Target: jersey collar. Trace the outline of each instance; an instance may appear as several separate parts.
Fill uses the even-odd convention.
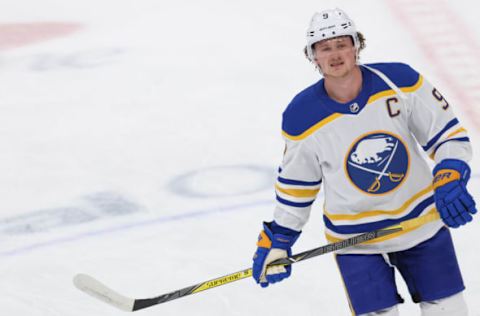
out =
[[[320,100],[321,105],[328,111],[334,113],[338,113],[355,115],[361,112],[367,103],[372,91],[373,86],[372,81],[372,73],[364,68],[365,67],[360,66],[361,71],[362,75],[362,87],[360,92],[358,96],[354,99],[349,102],[345,103],[340,103],[336,101],[329,97],[325,89],[324,83],[324,79],[320,80],[316,85],[315,90]]]

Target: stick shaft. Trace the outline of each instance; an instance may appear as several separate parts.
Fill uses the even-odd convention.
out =
[[[237,281],[247,278],[252,276],[252,270],[253,269],[249,268],[214,279],[207,281],[202,282],[195,285],[191,286],[155,297],[146,299],[135,299],[133,311],[141,309],[166,302],[186,296],[217,287]]]
[[[251,268],[240,271],[215,279],[207,281],[188,287],[152,298],[146,299],[136,299],[135,301],[133,310],[143,309],[150,306],[159,304],[210,289],[228,284],[252,276],[252,269]],[[370,240],[381,237],[401,231],[402,227],[396,227],[389,229],[381,229],[363,234],[341,241],[303,252],[290,257],[277,260],[269,265],[288,265],[314,257],[342,249]]]

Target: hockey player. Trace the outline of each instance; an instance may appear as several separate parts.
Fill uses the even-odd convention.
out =
[[[394,276],[395,267],[406,282],[413,301],[420,304],[422,315],[467,315],[467,308],[462,295],[464,287],[448,227],[456,228],[471,221],[476,210],[474,201],[466,187],[470,174],[471,147],[466,132],[452,111],[452,107],[435,87],[408,65],[399,63],[359,64],[359,52],[365,45],[363,35],[358,33],[352,20],[340,9],[322,11],[314,15],[307,33],[306,55],[323,75],[323,79],[302,91],[293,99],[283,114],[282,128],[286,146],[276,185],[277,203],[273,221],[264,223],[253,260],[253,274],[257,283],[264,287],[290,276],[291,266],[265,268],[268,263],[291,254],[291,249],[308,219],[311,207],[322,184],[325,193],[324,220],[327,240],[333,242],[438,211],[442,218],[411,230],[403,231],[352,247],[338,253],[335,257],[344,283],[353,315],[398,315],[397,305],[403,301],[397,291]],[[433,176],[424,156],[429,156],[434,162]]]

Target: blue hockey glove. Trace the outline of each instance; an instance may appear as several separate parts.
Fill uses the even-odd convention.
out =
[[[267,287],[271,283],[275,283],[289,277],[291,273],[291,266],[278,266],[266,268],[268,264],[278,259],[291,256],[291,248],[301,233],[281,226],[273,222],[264,222],[263,226],[264,230],[260,233],[257,244],[258,248],[253,257],[253,279],[263,287]]]
[[[455,228],[472,221],[472,215],[477,212],[474,200],[467,190],[466,185],[470,177],[470,168],[465,162],[455,159],[445,159],[435,166],[433,172],[434,178],[433,182],[434,192],[434,197],[437,209],[442,219],[447,226]]]

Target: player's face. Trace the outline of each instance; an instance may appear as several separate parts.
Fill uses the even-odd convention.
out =
[[[353,44],[352,39],[348,36],[339,37],[325,40],[315,43],[313,47],[316,62],[322,71],[324,76],[343,77],[350,73],[354,68],[356,64],[356,50]]]

